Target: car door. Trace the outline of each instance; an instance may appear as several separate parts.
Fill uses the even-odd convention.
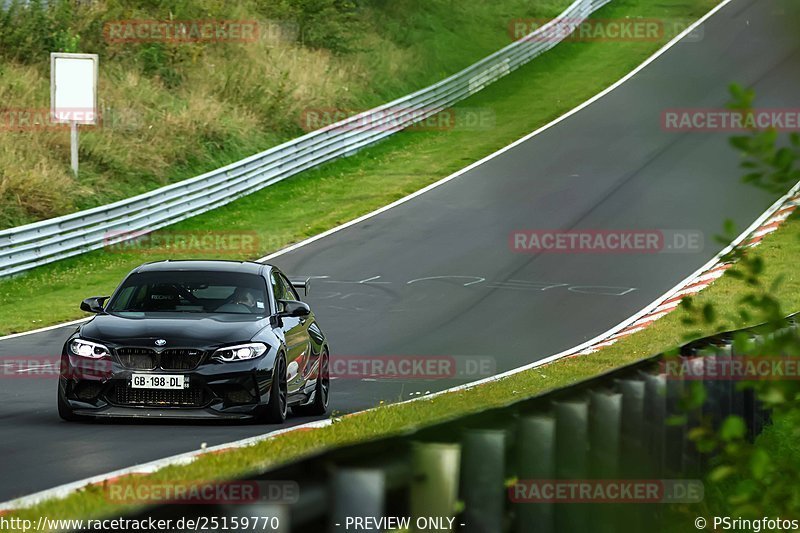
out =
[[[310,322],[308,317],[282,317],[282,327],[287,348],[287,378],[288,390],[290,395],[299,391],[304,383],[304,369],[310,357],[311,345],[308,329]],[[275,294],[276,300],[300,300],[299,296],[286,277],[277,271],[273,271],[273,290]],[[278,312],[284,311],[279,305]]]

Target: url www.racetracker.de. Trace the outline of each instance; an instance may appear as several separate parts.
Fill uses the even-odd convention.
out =
[[[0,530],[26,533],[33,531],[135,531],[139,532],[160,531],[170,531],[193,532],[237,530],[260,531],[276,531],[280,529],[280,521],[278,517],[261,516],[239,517],[233,516],[180,518],[174,519],[157,519],[151,518],[133,519],[123,518],[78,520],[74,519],[52,519],[42,516],[37,520],[26,519],[18,517],[0,517]]]

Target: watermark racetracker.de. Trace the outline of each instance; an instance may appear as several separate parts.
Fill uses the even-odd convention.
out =
[[[702,132],[745,133],[755,131],[773,130],[783,133],[800,131],[800,108],[768,108],[745,110],[702,108],[686,108],[682,109],[665,109],[661,115],[661,126],[664,131],[673,132]]]
[[[345,124],[338,124],[332,131],[394,131],[402,129],[409,131],[484,131],[494,128],[496,124],[496,116],[494,110],[480,107],[466,108],[461,107],[443,109],[410,106],[412,107],[393,107],[375,110],[361,110],[341,108],[307,108],[302,111],[298,121],[301,128],[308,132],[329,127],[340,122],[347,120]]]
[[[516,253],[595,254],[646,254],[669,253],[698,253],[703,251],[704,243],[703,232],[695,230],[562,230],[549,229],[545,230],[515,230],[509,236],[509,248]]]
[[[112,483],[104,486],[104,497],[108,502],[118,505],[167,504],[196,505],[243,505],[264,502],[287,504],[295,504],[299,499],[299,486],[297,482],[280,480],[208,481],[153,481],[144,480],[134,483]]]
[[[74,121],[82,123],[99,121],[100,117],[93,108],[60,108],[55,112],[49,108],[0,108],[0,132],[24,132],[50,130],[65,130],[69,129],[68,121]]]
[[[329,376],[336,379],[431,380],[461,379],[473,380],[491,376],[496,373],[496,358],[489,356],[441,356],[395,355],[365,356],[333,355],[330,362]],[[71,364],[62,369],[60,355],[21,355],[0,359],[0,379],[56,379],[60,378],[79,379],[106,379],[113,374],[111,357],[95,358],[71,356]]]
[[[164,253],[176,254],[178,253],[198,256],[221,255],[232,255],[240,257],[252,257],[264,249],[263,245],[267,244],[276,249],[284,236],[277,235],[266,243],[262,242],[262,238],[256,231],[181,231],[163,230],[156,232],[150,232],[144,231],[114,231],[105,233],[103,244],[106,251],[113,253],[159,254]]]
[[[253,20],[158,20],[132,19],[126,20],[109,21],[104,24],[103,33],[104,38],[107,43],[216,43],[224,42],[239,43],[258,41],[260,28],[259,23]]]
[[[330,377],[337,379],[352,379],[361,380],[365,379],[402,380],[410,379],[414,380],[475,379],[492,376],[496,370],[496,361],[494,357],[484,356],[435,356],[399,355],[362,356],[332,355],[330,363]]]
[[[546,42],[657,42],[667,40],[681,33],[694,24],[694,20],[677,18],[590,18],[562,17],[553,19],[541,18],[522,18],[512,19],[508,25],[508,32],[513,41]],[[703,39],[704,27],[700,24],[684,37],[684,42],[697,42]]]
[[[530,503],[534,504],[551,503],[694,503],[702,501],[704,496],[704,486],[701,480],[667,479],[530,479],[519,480],[509,487],[508,494],[511,503]]]
[[[75,379],[104,380],[112,375],[112,362],[109,358],[96,359],[74,356],[72,358],[72,364],[67,367],[61,368],[61,355],[19,355],[0,359],[0,379],[56,379],[60,378]]]
[[[715,356],[691,358],[681,358],[675,357],[662,360],[659,364],[661,372],[669,380],[732,381],[767,381],[800,380],[800,357],[788,356],[763,356],[751,355],[737,356],[719,357]]]

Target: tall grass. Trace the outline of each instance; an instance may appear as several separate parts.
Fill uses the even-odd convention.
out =
[[[555,15],[569,0],[397,0],[389,3],[381,0],[315,0],[171,1],[95,0],[91,2],[16,0],[0,16],[0,111],[49,108],[49,53],[56,50],[100,54],[99,102],[103,120],[98,127],[81,127],[81,173],[76,180],[69,171],[69,134],[65,128],[9,130],[7,121],[0,121],[0,228],[11,227],[124,198],[216,168],[304,133],[299,122],[304,109],[318,107],[364,109],[432,83],[510,42],[507,29],[510,18]],[[261,29],[258,41],[245,43],[107,43],[102,33],[106,22],[129,19],[166,20],[257,20]]]

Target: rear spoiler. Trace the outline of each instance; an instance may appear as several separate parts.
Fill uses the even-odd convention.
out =
[[[308,296],[311,278],[294,278],[289,280],[295,289],[303,291],[304,296]]]

